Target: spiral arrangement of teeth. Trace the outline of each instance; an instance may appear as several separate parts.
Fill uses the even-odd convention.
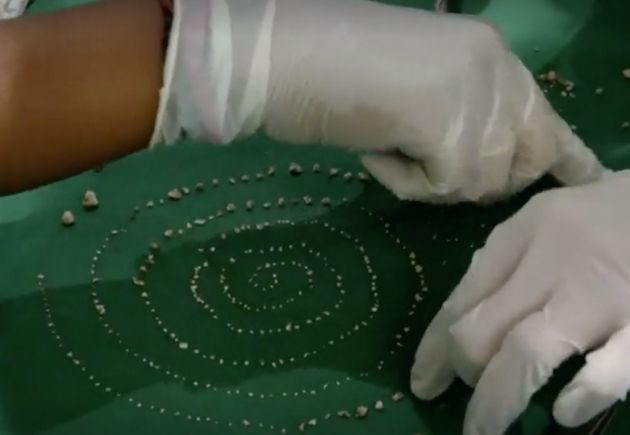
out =
[[[211,321],[218,322],[233,334],[255,336],[290,335],[317,325],[342,314],[341,309],[348,304],[346,284],[347,277],[333,265],[333,260],[315,247],[297,240],[290,244],[271,244],[265,248],[243,250],[236,257],[226,257],[214,243],[198,249],[199,260],[192,268],[192,275],[189,280],[189,293]],[[373,260],[362,241],[344,229],[315,218],[299,223],[323,229],[350,244],[362,260],[363,276],[368,276],[370,308],[361,319],[335,337],[330,337],[309,351],[282,354],[273,359],[235,358],[202,349],[202,343],[195,343],[193,339],[178,335],[160,316],[160,310],[153,300],[149,273],[159,262],[163,244],[171,244],[222,217],[254,212],[256,208],[281,211],[290,205],[331,208],[348,202],[346,198],[304,196],[300,199],[279,197],[256,201],[248,200],[242,204],[233,202],[203,216],[195,216],[179,227],[164,228],[158,233],[162,241],[149,243],[140,265],[129,280],[159,330],[172,342],[174,351],[188,353],[211,364],[244,368],[258,366],[273,369],[285,368],[325,353],[370,325],[380,311],[380,280],[373,267]],[[107,305],[101,291],[99,274],[100,264],[114,240],[124,237],[141,214],[160,207],[174,206],[191,196],[209,193],[222,186],[228,187],[253,180],[262,181],[276,175],[276,167],[256,172],[255,177],[247,176],[218,178],[196,183],[194,190],[183,187],[172,189],[161,198],[147,200],[144,207],[134,207],[129,222],[110,231],[93,255],[90,267],[91,295],[94,311],[100,325],[122,351],[146,368],[179,382],[227,396],[241,396],[258,400],[306,397],[311,397],[356,380],[349,376],[329,380],[323,383],[293,390],[257,391],[250,389],[228,388],[190,377],[129,346],[123,335],[108,318],[114,308]],[[248,418],[240,420],[225,420],[209,415],[198,415],[124,394],[101,378],[84,363],[78,350],[72,348],[59,331],[48,293],[48,278],[40,273],[37,278],[49,332],[72,365],[76,366],[96,390],[128,401],[131,406],[191,421],[227,427],[244,426],[284,434],[294,429]],[[295,259],[297,252],[317,263],[322,272],[333,278],[335,299],[327,307],[304,318],[280,319],[275,325],[255,328],[242,325],[220,312],[205,295],[203,288],[219,289],[224,298],[237,309],[255,314],[267,312],[283,312],[306,295],[321,291],[314,268],[308,262]],[[230,269],[238,266],[240,258],[256,256],[266,258],[279,253],[285,258],[262,261],[245,281],[252,291],[270,294],[277,291],[281,286],[284,269],[295,269],[303,278],[303,286],[295,293],[277,302],[257,305],[240,299],[230,281]],[[379,224],[387,238],[406,254],[409,266],[417,278],[419,285],[405,315],[412,317],[428,288],[419,259],[394,233],[386,220],[372,211],[362,207],[360,212]],[[291,220],[277,219],[234,226],[231,230],[220,234],[218,238],[225,244],[232,237],[250,232],[297,225]],[[335,168],[323,171],[319,164],[313,164],[312,173],[346,182],[368,182],[368,177],[363,173],[355,174]],[[329,419],[334,415],[343,418],[352,417],[349,412],[332,410],[325,415],[308,418],[296,428],[303,431]],[[409,321],[396,335],[388,355],[395,355],[411,330]],[[388,356],[384,356],[375,365],[357,374],[358,378],[369,378],[373,372],[383,371]],[[228,259],[218,270],[218,280],[209,283],[206,271],[216,266],[216,258]],[[301,165],[292,162],[287,172],[294,177],[306,176]],[[356,418],[364,418],[369,410],[365,405],[355,404]],[[383,410],[383,401],[374,397],[375,410]],[[261,283],[261,275],[272,276],[268,284]]]

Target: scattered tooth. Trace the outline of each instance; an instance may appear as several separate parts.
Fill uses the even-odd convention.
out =
[[[344,180],[348,181],[352,180],[353,176],[354,175],[350,172],[346,172],[343,176]]]
[[[229,213],[234,213],[236,210],[236,205],[232,203],[231,203],[226,206],[226,211],[231,212]]]
[[[320,173],[321,171],[321,166],[319,164],[315,163],[314,165],[313,163],[312,171],[315,173]]]
[[[251,211],[254,207],[255,204],[253,200],[247,200],[246,203],[246,209]]]
[[[169,238],[169,239],[173,237],[174,235],[174,230],[170,229],[166,229],[163,234],[165,238]]]
[[[604,89],[601,87],[600,87],[596,89],[595,92],[596,95],[602,95],[604,93]]]
[[[291,175],[293,175],[297,176],[302,174],[303,173],[303,169],[302,166],[297,163],[293,162],[289,164],[289,171]]]
[[[248,427],[252,424],[247,420],[245,419],[243,420],[242,421],[242,425],[246,427]]]
[[[377,400],[375,403],[374,408],[379,411],[382,411],[384,409],[384,405],[382,401],[381,400]]]
[[[355,415],[358,418],[364,418],[368,413],[368,408],[365,406],[358,406],[356,410]]]
[[[330,206],[331,204],[331,199],[328,197],[323,197],[321,201],[322,205],[326,206]]]
[[[299,424],[298,429],[301,432],[305,432],[305,423],[303,422]]]
[[[178,201],[182,199],[183,195],[182,191],[178,188],[176,188],[169,191],[167,195],[170,200],[174,201]]]
[[[250,179],[248,175],[242,175],[241,177],[241,181],[244,182],[249,182]]]
[[[189,344],[186,342],[179,342],[179,348],[183,350],[187,350],[189,348]]]
[[[152,242],[149,244],[149,248],[154,251],[155,251],[159,250],[159,244],[156,242]]]
[[[539,78],[550,83],[552,83],[556,81],[558,76],[557,75],[556,71],[552,70],[550,70],[546,73],[544,73],[539,76]]]
[[[401,392],[396,392],[392,397],[392,399],[396,402],[398,402],[404,399],[405,395]]]
[[[312,202],[313,202],[311,197],[309,196],[305,196],[304,195],[303,200],[305,204],[310,206],[311,204],[312,206]]]
[[[204,219],[195,219],[193,223],[198,226],[203,226],[208,222]]]
[[[630,68],[627,68],[622,71],[622,75],[627,79],[630,79]]]
[[[190,193],[190,189],[187,187],[183,187],[182,186],[181,191],[183,194],[184,195],[189,195]]]
[[[329,175],[331,178],[337,176],[339,173],[339,169],[335,168],[331,168],[329,171]]]
[[[154,207],[154,203],[153,201],[149,201],[146,203],[146,207],[148,208],[152,208]]]
[[[75,222],[75,218],[72,212],[70,211],[66,211],[62,214],[61,221],[62,225],[66,227],[74,226]]]
[[[341,410],[337,412],[337,416],[343,418],[350,418],[351,416],[350,412],[346,410]]]
[[[357,175],[358,179],[362,182],[366,182],[369,181],[370,178],[368,174],[364,172],[358,172]]]
[[[309,426],[314,427],[317,425],[317,421],[316,419],[312,419],[307,422],[307,423]]]
[[[232,178],[232,177],[228,179],[228,182],[232,185],[236,184],[236,182],[235,178]]]
[[[263,173],[260,172],[256,174],[257,181],[258,180],[263,180],[264,178],[265,177]]]
[[[268,168],[267,174],[270,176],[274,176],[276,171],[275,167],[273,166],[272,166]]]
[[[133,284],[138,287],[143,287],[145,286],[145,282],[136,276],[133,276],[132,279]]]
[[[204,190],[205,186],[206,185],[202,182],[198,182],[195,187],[195,190],[198,192],[202,192]]]
[[[215,187],[219,186],[220,183],[218,179],[217,180],[216,178],[212,180],[212,185]]]
[[[263,206],[265,210],[266,209],[270,209],[271,207],[271,203],[269,202],[265,202]]]
[[[95,192],[90,190],[89,190],[85,192],[85,193],[82,200],[82,205],[84,209],[89,211],[94,210],[99,207],[99,202]]]
[[[286,202],[285,198],[281,197],[280,199],[279,197],[277,203],[279,207],[285,207],[283,206],[287,203]]]
[[[97,304],[96,306],[95,304],[95,308],[98,314],[102,316],[104,315],[106,311],[105,306],[101,304]]]

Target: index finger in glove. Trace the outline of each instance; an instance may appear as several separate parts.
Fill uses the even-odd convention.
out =
[[[415,395],[424,399],[431,399],[442,393],[448,387],[454,376],[453,367],[449,359],[452,337],[449,330],[460,317],[500,289],[517,268],[529,243],[534,213],[519,213],[493,230],[485,246],[475,253],[470,267],[459,284],[445,303],[425,333],[416,354],[411,374],[411,388]]]
[[[570,342],[566,341],[547,327],[544,311],[538,311],[526,319],[508,334],[500,350],[491,360],[478,383],[467,409],[464,425],[464,435],[502,435],[514,420],[526,407],[533,393],[546,383],[555,368],[563,361],[578,350]]]

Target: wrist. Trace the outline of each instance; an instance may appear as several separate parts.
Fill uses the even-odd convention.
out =
[[[176,58],[177,41],[180,30],[179,10],[176,11],[173,0],[158,0],[163,16],[163,27],[162,48],[163,58],[162,81],[159,93],[159,99],[157,111],[154,121],[154,125],[149,144],[151,148],[159,144],[173,144],[180,137],[180,132],[178,128],[171,126],[169,113],[173,111],[170,96]]]

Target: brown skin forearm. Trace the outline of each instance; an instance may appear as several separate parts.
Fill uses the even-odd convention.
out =
[[[162,61],[163,15],[157,0],[104,0],[94,4],[46,15],[23,18],[0,23],[0,42],[4,54],[0,54],[0,194],[15,192],[72,175],[147,146],[153,129],[162,79]]]

